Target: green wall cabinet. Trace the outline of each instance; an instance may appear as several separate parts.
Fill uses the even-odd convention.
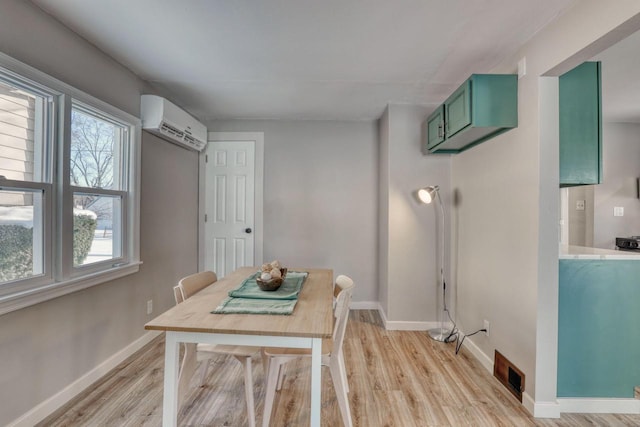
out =
[[[424,140],[422,146],[423,153],[457,153],[470,148],[496,135],[516,127],[518,123],[517,100],[517,75],[505,74],[474,74],[466,81],[440,106],[424,121],[423,128]]]
[[[559,102],[560,186],[569,186],[598,184],[602,182],[602,124],[601,101],[601,69],[600,62],[586,62],[559,77]]]
[[[444,141],[444,105],[441,105],[434,111],[424,123],[424,133],[426,136],[428,143],[428,149],[432,148]]]

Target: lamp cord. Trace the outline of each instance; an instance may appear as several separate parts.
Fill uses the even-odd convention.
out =
[[[444,278],[444,265],[445,253],[444,249],[445,237],[445,228],[444,209],[442,201],[440,197],[439,190],[436,193],[441,210],[442,229],[441,232],[441,251],[440,274],[443,287],[443,311],[447,316],[452,325],[452,329],[444,340],[445,343],[450,343],[455,341],[455,354],[458,354],[466,337],[475,335],[480,332],[486,332],[486,329],[480,329],[468,335],[461,334],[456,324],[451,315],[446,303],[446,282]],[[441,333],[444,329],[444,318],[441,323]]]

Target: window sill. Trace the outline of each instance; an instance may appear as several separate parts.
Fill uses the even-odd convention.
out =
[[[30,289],[27,291],[14,293],[0,298],[0,315],[21,309],[65,295],[138,272],[142,262],[133,262],[129,264],[112,268],[108,270],[61,282],[50,283]]]

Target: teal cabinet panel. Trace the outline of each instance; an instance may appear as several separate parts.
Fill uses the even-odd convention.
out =
[[[422,146],[422,150],[425,155],[428,151],[444,141],[444,106],[441,105],[423,122],[423,130],[424,138]]]
[[[558,354],[557,397],[574,398],[634,398],[634,386],[640,385],[640,314],[640,260],[559,260]]]
[[[517,90],[517,75],[489,75],[476,75],[472,76],[473,91],[472,101],[473,125],[479,127],[501,127],[507,130],[518,127]]]
[[[469,79],[462,85],[445,101],[444,106],[446,121],[446,132],[447,138],[450,138],[463,129],[471,124],[471,85],[472,79]]]
[[[429,153],[458,153],[468,149],[499,134],[514,128],[518,126],[517,93],[517,75],[491,74],[474,74],[461,85],[442,105],[445,127],[444,139],[435,144],[429,141],[429,133],[425,132],[426,143],[423,143],[423,152],[425,144]],[[427,118],[426,123],[432,118],[433,114]]]
[[[559,77],[559,116],[560,166],[560,186],[568,186],[598,184],[602,182],[602,124],[601,101],[601,69],[600,62],[586,62]]]

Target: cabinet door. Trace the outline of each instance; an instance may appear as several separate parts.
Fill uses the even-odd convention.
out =
[[[601,145],[602,141],[601,110],[601,75],[600,62],[586,62],[559,77],[559,116],[560,164],[560,186],[595,184],[601,183],[602,167]]]
[[[450,138],[458,132],[471,124],[471,80],[469,79],[454,92],[444,103],[446,123],[446,130],[445,132],[446,138]]]
[[[423,152],[426,153],[444,141],[445,137],[444,132],[444,107],[441,105],[424,121],[424,136],[426,140],[426,144],[423,144]]]

